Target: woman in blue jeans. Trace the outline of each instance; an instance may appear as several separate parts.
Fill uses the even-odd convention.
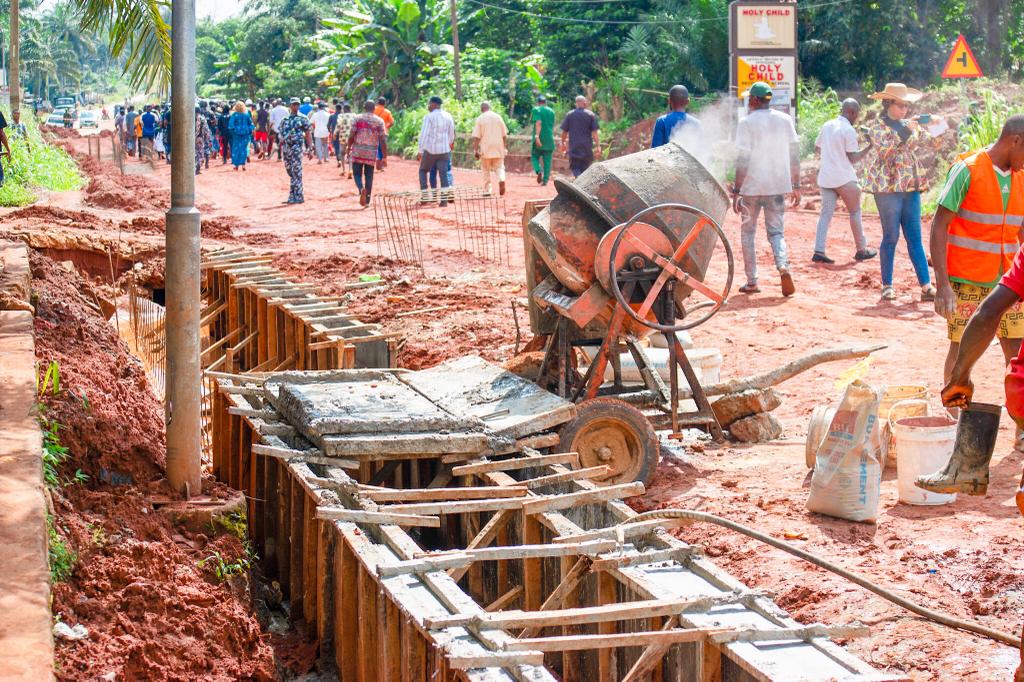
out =
[[[931,137],[921,124],[933,125],[942,121],[937,116],[923,122],[920,116],[908,119],[910,105],[924,94],[901,83],[888,83],[883,91],[873,94],[870,98],[882,101],[882,114],[867,128],[867,134],[876,151],[866,166],[864,190],[874,195],[882,226],[883,235],[880,247],[880,259],[882,284],[881,297],[885,300],[895,300],[896,294],[893,284],[894,260],[901,229],[921,291],[921,301],[934,301],[935,287],[931,284],[927,258],[922,241],[921,212],[921,192],[927,189],[928,179],[917,159],[917,152],[922,146],[931,142]]]

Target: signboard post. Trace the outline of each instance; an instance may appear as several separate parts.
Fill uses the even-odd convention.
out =
[[[767,81],[773,88],[772,107],[796,116],[797,92],[797,3],[793,0],[736,0],[730,4],[730,94],[740,100],[743,92],[756,81]],[[745,112],[745,99],[739,105]]]

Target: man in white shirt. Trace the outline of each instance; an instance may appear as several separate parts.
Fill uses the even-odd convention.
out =
[[[738,153],[733,191],[733,209],[742,215],[741,242],[747,283],[738,289],[742,293],[750,294],[760,292],[757,276],[755,237],[759,213],[764,210],[766,230],[780,277],[783,296],[792,296],[796,290],[789,268],[788,251],[784,236],[784,220],[787,194],[795,207],[799,202],[799,141],[792,118],[786,114],[770,108],[773,93],[770,85],[764,82],[756,82],[742,95],[748,98],[748,115],[738,122],[735,143]]]
[[[431,169],[435,169],[440,179],[442,190],[439,205],[443,207],[447,206],[449,193],[442,191],[449,186],[447,173],[455,138],[455,126],[451,115],[441,109],[442,101],[439,96],[431,96],[428,103],[429,112],[423,121],[419,138],[419,151],[416,158],[419,162],[419,179],[421,191],[428,188],[428,176]]]
[[[310,119],[312,126],[315,151],[317,157],[318,165],[327,161],[329,153],[329,139],[330,131],[328,126],[330,115],[326,108],[326,104],[322,101],[318,103],[316,111],[311,115]]]
[[[850,98],[843,101],[840,115],[822,126],[815,143],[816,148],[820,155],[820,164],[817,180],[822,198],[821,211],[817,227],[815,247],[812,261],[828,264],[836,262],[826,255],[827,232],[839,198],[842,198],[850,217],[850,224],[856,247],[854,258],[859,261],[870,259],[877,255],[877,251],[867,248],[861,217],[861,192],[854,166],[870,149],[871,143],[863,149],[858,149],[858,136],[853,126],[859,118],[860,106],[857,100]]]
[[[269,158],[271,152],[275,141],[278,142],[277,160],[281,161],[281,148],[278,128],[280,124],[289,114],[288,108],[284,106],[280,99],[276,99],[274,107],[270,110],[269,119],[270,129],[268,150],[267,151],[267,157]]]
[[[492,191],[491,176],[493,171],[497,176],[499,188],[499,195],[504,195],[506,190],[506,177],[504,165],[504,158],[506,154],[506,140],[508,132],[507,127],[501,116],[491,110],[489,102],[484,101],[481,105],[481,115],[477,118],[472,133],[475,155],[480,161],[484,177],[484,192]]]

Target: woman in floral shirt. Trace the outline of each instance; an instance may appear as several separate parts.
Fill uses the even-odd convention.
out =
[[[930,135],[921,125],[918,117],[907,119],[911,104],[919,100],[924,94],[901,83],[888,83],[884,91],[873,94],[870,98],[882,101],[882,114],[868,126],[866,133],[875,150],[865,167],[864,190],[874,195],[882,226],[883,235],[880,247],[880,258],[883,300],[892,300],[896,298],[893,282],[894,260],[901,229],[903,233],[924,301],[934,300],[935,288],[931,283],[927,259],[922,241],[921,216],[921,194],[928,186],[927,172],[918,161],[917,154],[921,147],[933,143]],[[933,115],[931,124],[939,122],[939,117]]]

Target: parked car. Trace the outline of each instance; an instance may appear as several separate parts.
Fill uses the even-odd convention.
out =
[[[70,108],[74,109],[77,103],[74,97],[61,97],[56,99],[55,106],[57,108]]]
[[[63,110],[55,110],[49,114],[45,121],[46,125],[58,127],[63,127],[64,123]]]
[[[79,117],[79,129],[92,128],[99,128],[99,121],[96,111],[82,111]]]

